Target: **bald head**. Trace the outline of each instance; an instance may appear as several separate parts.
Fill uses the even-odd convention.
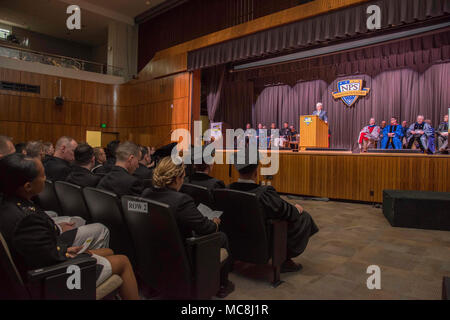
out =
[[[418,115],[417,118],[417,122],[420,124],[424,122],[424,116],[422,115]]]
[[[74,151],[78,145],[76,141],[72,138],[67,136],[61,136],[63,137],[59,138],[55,146],[55,151],[54,156],[70,162],[74,160]]]
[[[9,137],[1,135],[0,136],[0,158],[13,153],[16,151],[14,145]]]

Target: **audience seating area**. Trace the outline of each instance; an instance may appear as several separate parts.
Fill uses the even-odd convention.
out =
[[[205,236],[185,239],[186,247],[180,237],[176,221],[168,205],[143,198],[125,196],[120,199],[114,193],[90,187],[84,188],[65,182],[59,181],[54,182],[47,180],[45,190],[39,195],[37,200],[43,209],[56,212],[65,216],[80,216],[90,223],[103,223],[110,231],[110,248],[117,254],[124,254],[129,258],[133,265],[138,278],[147,286],[157,291],[163,298],[180,299],[208,299],[215,295],[219,288],[219,275],[221,264],[228,256],[226,250],[220,248],[220,235],[216,233]],[[207,193],[198,193],[198,201],[202,201],[209,194],[206,188],[187,184],[188,189]],[[102,287],[111,287],[111,284],[106,283],[97,289],[97,298],[107,296],[102,293]],[[81,299],[89,299],[94,298],[94,292],[89,296],[73,296],[68,298]],[[142,209],[137,210],[130,206],[129,202],[140,204]],[[39,297],[51,300],[52,296],[43,296]],[[64,264],[58,270],[65,272]],[[94,275],[92,283],[96,284]],[[88,260],[80,262],[87,264]],[[117,280],[111,279],[110,283]]]

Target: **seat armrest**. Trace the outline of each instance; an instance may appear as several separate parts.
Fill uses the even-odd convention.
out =
[[[220,270],[221,266],[220,259],[220,252],[222,237],[218,232],[204,236],[185,239],[188,247],[188,255],[190,258],[193,270],[194,282],[194,286],[192,296],[197,299],[209,299],[217,293],[220,287]]]
[[[271,248],[272,262],[273,266],[280,266],[286,260],[287,242],[287,221],[271,219],[267,221],[268,227],[272,231],[270,232],[272,239]]]
[[[28,274],[28,281],[26,285],[29,290],[32,299],[59,300],[96,300],[96,259],[91,257],[87,254],[82,254],[77,257],[56,265],[29,271]],[[76,266],[80,269],[74,268],[69,270],[69,266]]]
[[[56,265],[46,267],[28,271],[28,281],[37,281],[49,277],[60,274],[66,274],[67,268],[71,265],[76,265],[80,267],[80,269],[87,267],[96,265],[96,259],[87,254],[82,254],[78,256]]]

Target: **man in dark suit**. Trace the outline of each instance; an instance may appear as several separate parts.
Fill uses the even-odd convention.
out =
[[[142,180],[144,180],[151,179],[153,171],[152,170],[148,168],[148,166],[151,162],[151,161],[148,148],[144,146],[140,146],[141,157],[139,162],[139,166],[133,174],[133,175]]]
[[[124,195],[133,195],[137,196],[141,195],[144,187],[142,181],[133,175],[133,174],[138,167],[141,156],[139,148],[136,144],[127,141],[120,144],[115,152],[116,158],[115,166],[113,166],[110,172],[102,178],[97,186],[98,188],[113,192],[120,197]]]
[[[114,167],[116,160],[116,151],[121,141],[117,140],[113,141],[109,142],[105,150],[106,157],[106,161],[100,166],[96,167],[93,171],[95,173],[102,174],[106,174]]]
[[[185,182],[193,184],[200,186],[206,187],[211,194],[213,190],[220,188],[225,188],[224,182],[215,178],[210,176],[210,174],[213,168],[214,163],[207,164],[203,156],[203,151],[201,152],[194,153],[193,157],[194,171],[191,175],[186,177]],[[214,157],[215,150],[210,156]]]
[[[256,183],[257,177],[258,164],[252,164],[247,161],[243,164],[235,164],[236,169],[239,171],[239,178],[237,182],[233,183],[229,186],[230,189],[252,193],[256,194],[265,212],[267,219],[273,219],[286,220],[288,224],[287,247],[287,260],[283,263],[281,272],[292,272],[301,270],[302,266],[294,262],[292,258],[299,256],[306,248],[310,237],[318,232],[318,228],[312,218],[299,204],[293,205],[283,200],[272,186],[261,186]]]
[[[313,113],[313,115],[317,115],[322,120],[326,123],[328,123],[328,120],[327,111],[323,110],[323,104],[320,102],[316,104],[316,109]]]
[[[75,162],[71,172],[66,179],[67,182],[84,187],[96,187],[102,177],[94,175],[91,171],[95,163],[95,158],[93,149],[89,144],[84,143],[79,145],[74,152]]]
[[[73,138],[66,136],[62,136],[56,143],[54,156],[49,156],[46,160],[44,164],[45,172],[47,179],[53,181],[65,181],[65,180],[72,170],[70,164],[74,159],[74,151],[77,146],[77,142]]]

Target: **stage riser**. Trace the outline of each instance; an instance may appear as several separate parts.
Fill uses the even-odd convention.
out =
[[[288,153],[280,153],[280,171],[270,180],[258,178],[262,181],[271,183],[279,192],[292,194],[348,200],[375,202],[381,203],[383,199],[383,190],[387,189],[450,192],[450,157],[439,156],[405,155],[364,155],[342,154],[335,155],[327,154],[322,155],[317,152],[316,154]],[[228,184],[238,179],[237,171],[226,164],[221,165],[215,164],[212,175]]]

